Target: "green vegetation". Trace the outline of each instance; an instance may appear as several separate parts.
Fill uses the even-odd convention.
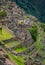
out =
[[[4,18],[6,15],[7,17],[7,13],[4,11],[0,11],[0,19]]]
[[[31,27],[33,28],[28,29],[31,34],[33,39],[36,41],[38,33],[37,32],[37,28],[34,24],[34,26]]]
[[[16,48],[15,51],[20,53],[21,52],[25,51],[26,49],[26,47],[22,47],[20,48]]]
[[[11,59],[19,65],[24,65],[24,61],[23,58],[22,58],[18,56],[16,56],[12,54],[9,52],[7,52],[7,53],[10,58]]]
[[[3,22],[2,21],[6,22],[2,19],[5,19],[3,18],[7,16],[7,12],[3,11],[0,11],[0,20],[2,20],[1,23],[0,31],[2,35],[2,26]]]
[[[34,44],[37,46],[35,47],[38,52],[39,54],[39,52],[42,53],[43,53],[42,50],[43,46],[44,47],[41,40],[44,34],[45,29],[45,25],[44,24],[40,26],[40,25],[35,26],[37,25],[35,25],[31,26],[33,27],[28,29],[28,30],[31,34],[33,39],[34,39]],[[20,53],[26,50],[27,48],[23,46],[24,47],[19,47],[15,49],[15,47],[21,44],[21,42],[16,40],[17,41],[13,40],[15,41],[10,41],[6,43],[2,43],[4,42],[1,40],[6,40],[10,39],[14,37],[11,33],[10,35],[10,32],[3,28],[2,29],[2,35],[1,32],[0,33],[0,45],[3,44],[4,44],[6,48],[12,48],[12,52],[13,50],[15,53],[15,51],[19,53]],[[11,53],[11,51],[7,51],[6,49],[6,52],[10,59],[13,59],[11,60],[15,62],[19,65],[24,65],[24,59],[23,58],[25,57],[21,58],[20,56],[15,56],[15,55]],[[45,63],[45,59],[41,61],[43,62],[44,65]],[[44,54],[41,55],[45,56],[45,52]],[[1,31],[1,25],[0,27],[0,31]],[[39,59],[41,58],[37,58],[35,59]],[[27,56],[29,55],[24,55]],[[44,28],[44,32],[43,30]],[[43,27],[43,25],[44,25],[44,26]],[[42,30],[42,28],[43,28],[43,29]],[[32,43],[32,45],[33,45],[33,44]],[[31,45],[30,46],[31,48]],[[32,49],[32,51],[33,51],[33,50]]]
[[[0,40],[4,40],[12,38],[13,36],[14,35],[10,34],[10,32],[3,28],[2,29],[2,34],[0,34]]]
[[[44,37],[45,34],[44,33],[45,33],[45,24],[37,22],[36,21],[39,21],[37,19],[35,19],[35,17],[33,17],[32,16],[30,17],[27,14],[25,15],[24,13],[24,16],[22,16],[23,17],[22,19],[19,19],[16,24],[18,25],[15,27],[13,26],[13,27],[11,27],[14,30],[14,33],[15,33],[15,28],[16,28],[17,33],[20,35],[19,33],[21,32],[22,33],[20,37],[21,38],[21,36],[23,37],[23,40],[25,38],[25,40],[24,41],[21,41],[21,40],[17,39],[19,37],[17,36],[17,38],[16,37],[14,37],[14,35],[10,33],[8,29],[6,30],[7,29],[2,27],[2,25],[5,26],[7,24],[6,22],[7,22],[7,18],[6,17],[7,16],[7,12],[5,10],[11,8],[13,10],[12,8],[14,8],[13,4],[12,4],[12,7],[11,4],[9,5],[7,3],[5,3],[2,6],[3,9],[0,11],[0,47],[2,47],[2,49],[4,49],[5,52],[6,52],[6,54],[9,56],[10,59],[12,60],[13,62],[16,62],[17,65],[24,65],[24,62],[27,61],[28,62],[28,60],[31,62],[32,59],[34,62],[35,60],[41,60],[42,63],[43,63],[43,65],[45,64],[45,51],[44,51],[44,48],[45,46],[42,44],[42,39]],[[32,28],[30,27],[28,28],[28,25],[24,25],[25,28],[22,28],[23,25],[22,24],[24,22],[24,20],[22,20],[23,18],[27,20],[27,19],[31,19],[32,22],[31,22],[31,24],[30,24],[32,26]],[[27,31],[25,29],[28,29],[28,32],[31,34],[32,38],[31,37],[28,37],[29,35],[28,35]],[[13,25],[14,23],[11,22],[11,23],[9,22],[9,24],[10,26]],[[26,31],[27,36],[25,35],[25,36],[22,36],[23,35],[23,32],[24,32],[24,35]],[[17,28],[18,28],[19,32],[17,31]],[[41,56],[44,57],[44,58],[41,58]],[[33,40],[34,40],[34,43],[33,43]],[[21,52],[22,52],[22,55],[21,55]],[[39,57],[39,55],[42,55]],[[4,11],[3,9],[5,9]],[[14,38],[16,38],[16,40]],[[32,40],[32,38],[34,39]],[[25,51],[24,53],[23,51]],[[2,41],[5,40],[5,41]],[[16,19],[17,19],[18,17]],[[35,21],[33,22],[33,21]],[[24,29],[24,31],[23,30]],[[7,40],[9,40],[7,41]],[[21,44],[23,44],[21,45]],[[37,54],[37,53],[39,53]],[[40,54],[38,55],[38,54]],[[14,64],[14,65],[16,65]],[[34,12],[33,12],[34,13]],[[26,15],[27,15],[27,16]],[[30,21],[30,20],[29,20]],[[12,23],[12,24],[11,23]],[[4,24],[5,24],[5,25]],[[10,24],[11,24],[11,25]],[[27,27],[26,26],[27,26]],[[13,27],[14,27],[14,28]],[[19,28],[18,27],[19,27]],[[19,28],[20,28],[20,29]],[[21,29],[22,29],[22,30]],[[26,37],[25,36],[26,36]],[[13,39],[12,38],[13,38]],[[31,41],[30,41],[31,40]],[[29,42],[28,42],[29,41]],[[42,49],[43,48],[43,49]],[[21,56],[20,55],[21,55]],[[30,59],[30,60],[29,60]],[[28,65],[28,64],[27,64]],[[34,65],[35,65],[35,64]]]
[[[41,23],[41,26],[44,30],[45,33],[45,24],[43,23]]]
[[[10,59],[13,59],[11,60],[15,62],[19,65],[24,65],[24,61],[23,58],[19,57],[21,56],[16,56],[7,51],[6,52],[8,55]],[[10,32],[3,28],[2,29],[2,34],[0,34],[0,41],[9,39],[13,37],[14,36],[10,34]],[[11,45],[16,44],[16,45],[20,42],[17,41],[12,42],[14,43],[11,42],[6,44],[8,45],[8,44],[10,45],[13,44]],[[2,43],[3,42],[0,42],[0,46]],[[3,44],[5,44],[4,42]]]
[[[40,52],[42,50],[43,46],[43,44],[41,42],[41,37],[38,37],[36,43],[37,50]]]
[[[36,43],[37,50],[40,52],[42,50],[43,46],[41,39],[43,38],[44,33],[43,29],[39,26],[38,27],[38,32],[37,30],[38,33]]]
[[[42,37],[44,33],[41,29],[40,31],[41,27],[38,25],[39,26],[33,25],[32,28],[28,29],[32,36],[32,37],[34,40],[36,44],[36,47],[38,51],[42,51],[41,50],[43,47],[43,45],[41,41]]]
[[[13,59],[11,60],[15,62],[19,65],[24,65],[24,61],[23,58],[19,57],[21,56],[16,56],[7,51],[6,53],[7,53],[10,59]],[[0,41],[9,39],[13,37],[14,36],[10,34],[6,29],[2,28],[2,34],[0,34]],[[15,44],[17,45],[19,42],[18,41],[14,41],[14,42],[7,43],[7,46],[9,43],[9,47],[12,43],[12,45]],[[3,42],[0,42],[0,46],[2,43]],[[5,43],[4,42],[4,44],[5,44]]]
[[[24,16],[25,19],[30,18],[28,16]]]
[[[2,27],[0,27],[0,34],[2,34]]]

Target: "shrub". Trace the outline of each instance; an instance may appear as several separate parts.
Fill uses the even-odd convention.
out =
[[[41,26],[44,30],[45,33],[45,24],[43,23],[42,22]]]
[[[7,14],[5,11],[0,11],[0,19],[8,15]]]
[[[31,27],[33,28],[28,29],[31,34],[33,39],[34,39],[35,42],[37,38],[37,33],[38,35],[37,31],[37,27],[35,25],[33,26]]]

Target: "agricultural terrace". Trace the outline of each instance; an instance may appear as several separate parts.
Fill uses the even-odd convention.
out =
[[[0,32],[0,41],[5,40],[12,38],[14,37],[12,36],[14,35],[10,34],[10,32],[3,28],[2,29],[2,35]]]

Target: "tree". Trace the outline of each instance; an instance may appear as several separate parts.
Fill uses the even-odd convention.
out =
[[[33,39],[35,40],[33,41],[36,41],[38,33],[37,32],[37,28],[34,24],[32,27],[33,28],[28,29],[31,34]]]

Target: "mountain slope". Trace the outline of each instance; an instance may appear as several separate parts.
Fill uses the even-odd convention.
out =
[[[45,22],[45,6],[44,8],[45,4],[45,0],[11,0],[14,1],[22,8],[28,13],[34,16],[35,16],[40,20],[44,22]]]

